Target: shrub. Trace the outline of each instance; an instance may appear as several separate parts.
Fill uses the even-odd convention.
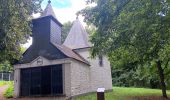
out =
[[[12,81],[11,83],[10,81],[9,86],[5,92],[4,95],[4,97],[8,98],[12,98],[13,96],[14,89],[14,85]]]

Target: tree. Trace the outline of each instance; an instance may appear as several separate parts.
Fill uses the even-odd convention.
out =
[[[62,38],[62,42],[64,42],[71,28],[73,23],[69,21],[65,23],[64,22],[62,29],[62,36],[61,34]]]
[[[130,54],[130,59],[127,63],[132,63],[143,64],[150,63],[148,64],[154,63],[159,75],[163,96],[167,97],[166,91],[165,74],[165,69],[166,71],[169,64],[170,56],[170,22],[170,16],[169,5],[170,7],[169,1],[165,0],[97,0],[97,6],[90,8],[83,9],[80,13],[85,17],[85,22],[91,23],[97,27],[97,31],[92,35],[91,42],[95,45],[92,49],[92,55],[94,56],[101,53],[108,54],[108,55],[112,53],[122,49]],[[119,54],[121,55],[125,53]]]
[[[40,2],[41,4],[42,0],[0,0],[0,63],[4,62],[5,61],[9,61],[12,63],[17,59],[19,59],[21,55],[21,51],[20,44],[26,43],[31,33],[31,21],[29,21],[33,18],[31,17],[32,13],[36,13],[41,11],[41,7]]]
[[[4,62],[0,64],[0,72],[12,72],[13,71],[13,67],[11,65],[9,61],[4,61]]]
[[[125,86],[130,87],[128,86],[139,87],[144,87],[155,88],[159,88],[160,86],[158,81],[159,79],[157,74],[155,74],[155,67],[153,63],[149,64],[138,64],[138,62],[131,62],[131,60],[135,57],[131,57],[134,55],[132,54],[131,54],[126,50],[122,49],[124,48],[120,48],[118,49],[110,54],[109,53],[109,58],[112,68],[112,77],[113,85],[116,86]]]

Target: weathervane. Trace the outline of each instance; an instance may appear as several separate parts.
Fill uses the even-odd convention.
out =
[[[49,0],[48,3],[51,3],[51,0]]]

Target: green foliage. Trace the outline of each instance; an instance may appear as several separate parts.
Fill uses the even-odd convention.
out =
[[[146,79],[145,85],[149,81],[155,84],[156,80],[156,75],[153,75],[150,73],[156,74],[155,70],[158,71],[159,73],[160,81],[164,97],[166,97],[166,85],[165,81],[169,82],[167,78],[169,71],[170,49],[169,47],[170,45],[170,2],[166,0],[97,0],[97,6],[91,8],[87,8],[79,12],[85,17],[85,21],[94,25],[97,27],[97,31],[92,35],[91,42],[95,45],[92,49],[92,56],[100,55],[101,53],[109,56],[114,71],[116,68],[117,74],[123,73],[122,75],[118,75],[121,81],[126,85],[131,83],[131,80],[135,86],[134,82],[143,81]],[[129,83],[124,83],[131,77],[135,78],[130,80],[129,79]],[[145,71],[147,67],[151,73]],[[154,70],[151,70],[153,65]],[[151,76],[152,79],[148,80]],[[132,76],[136,74],[138,76]],[[113,65],[117,65],[116,67]],[[129,72],[125,72],[125,70]]]
[[[5,92],[4,95],[4,97],[8,98],[12,98],[14,93],[14,84],[15,83],[11,82],[8,84],[9,86]]]
[[[27,48],[21,46],[21,53],[23,54],[27,49]]]
[[[92,25],[88,25],[86,26],[85,27],[86,32],[90,35],[88,36],[91,36],[95,33],[96,29],[96,27]]]
[[[114,65],[112,68],[112,75],[113,85],[116,86],[124,86],[128,87],[132,86],[137,87],[143,87],[156,88],[160,88],[159,82],[159,78],[157,74],[154,73],[157,73],[157,70],[155,70],[155,66],[151,66],[145,65],[143,66],[138,66],[135,70],[134,68],[132,69],[127,70],[126,68],[116,68]]]
[[[153,89],[141,88],[133,88],[117,87],[113,87],[113,91],[111,92],[105,93],[105,99],[108,100],[126,100],[130,98],[128,97],[134,98],[132,97],[145,96],[161,96],[161,90],[157,89]],[[96,93],[92,93],[94,94],[85,95],[87,96],[81,96],[74,99],[76,100],[96,100]],[[170,91],[168,91],[168,95],[170,95]],[[137,99],[132,99],[135,100]]]
[[[61,34],[62,38],[62,42],[64,42],[72,26],[73,22],[69,22],[71,21],[64,23],[62,29],[62,36]]]
[[[5,90],[4,94],[3,92],[4,97],[9,98],[13,97],[14,87],[14,82],[12,81],[0,81],[0,86],[8,85],[9,87],[8,86],[7,90]]]
[[[9,81],[0,81],[0,86],[2,86],[7,85],[13,83]]]
[[[14,62],[15,59],[19,59],[21,55],[21,51],[20,44],[26,43],[28,38],[31,33],[30,22],[31,18],[31,14],[34,12],[39,12],[41,11],[41,7],[40,2],[41,4],[42,0],[1,0],[0,3],[0,62],[6,61],[7,60],[11,62],[11,63]]]
[[[13,70],[13,68],[9,61],[5,61],[1,63],[0,64],[0,72],[12,72]]]
[[[158,56],[159,51],[163,49],[169,44],[168,39],[169,41],[169,23],[167,22],[168,18],[168,16],[164,16],[159,15],[159,13],[164,11],[168,14],[169,10],[163,8],[165,4],[160,1],[156,0],[152,1],[153,0],[140,0],[136,1],[126,0],[113,0],[115,1],[109,0],[98,0],[98,6],[94,7],[90,9],[88,8],[86,9],[81,12],[85,17],[85,21],[91,22],[91,23],[95,25],[98,29],[96,33],[91,40],[94,44],[93,52],[94,50],[94,55],[100,52],[106,53],[111,52],[123,47],[125,49],[132,53],[135,53],[139,60],[140,59],[145,59],[150,60],[157,59],[159,55]]]

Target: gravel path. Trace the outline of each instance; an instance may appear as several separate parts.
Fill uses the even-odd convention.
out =
[[[6,100],[3,96],[3,94],[8,87],[8,85],[4,85],[6,86],[1,86],[0,89],[0,100]]]

